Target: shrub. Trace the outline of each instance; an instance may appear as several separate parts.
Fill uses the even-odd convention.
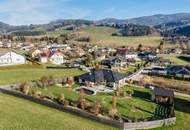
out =
[[[40,80],[42,84],[42,87],[47,87],[48,85],[48,81],[49,83],[48,78],[47,76],[43,76],[43,78],[42,76]]]
[[[84,110],[85,110],[86,105],[86,101],[84,95],[84,91],[85,90],[81,89],[79,95],[78,103],[78,107]]]
[[[20,91],[25,94],[28,95],[30,91],[30,86],[25,82],[26,83],[22,83],[19,87]]]
[[[60,96],[58,98],[58,102],[62,104],[64,104],[65,98],[64,94],[60,94]]]
[[[113,119],[115,119],[116,116],[117,118],[118,113],[117,106],[116,108],[117,104],[117,100],[116,96],[113,96],[112,99],[112,107],[109,111],[108,116]]]
[[[101,106],[100,102],[96,101],[93,106],[92,110],[93,114],[97,115],[95,116],[99,115]]]
[[[134,93],[134,91],[132,90],[128,90],[127,93],[131,98]]]

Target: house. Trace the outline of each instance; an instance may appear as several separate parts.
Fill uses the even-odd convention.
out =
[[[116,48],[116,54],[120,56],[125,56],[127,54],[128,50],[127,48],[123,47],[121,48]]]
[[[150,52],[142,52],[138,54],[138,57],[143,60],[153,60],[158,57],[154,54]]]
[[[127,60],[125,58],[121,57],[115,57],[111,58],[105,59],[101,61],[101,65],[106,66],[110,67],[108,68],[115,67],[123,67],[127,66]]]
[[[154,101],[159,104],[161,104],[159,103],[163,104],[167,103],[169,99],[173,99],[174,97],[174,92],[172,90],[156,87],[154,87],[152,97],[151,97],[153,101]]]
[[[0,66],[15,65],[26,64],[26,58],[23,56],[12,51],[9,52],[5,53],[4,53],[0,55]]]
[[[176,48],[172,49],[172,52],[176,54],[182,54],[183,52],[183,50],[179,48]]]
[[[116,89],[117,87],[121,87],[125,82],[126,81],[126,77],[122,74],[117,72],[111,71],[113,70],[99,69],[93,69],[88,73],[86,73],[76,77],[77,82],[81,84],[91,84],[92,86],[95,85],[103,85],[113,88],[111,89]]]
[[[33,50],[31,54],[33,58],[37,57],[38,56],[42,53],[42,51],[38,49],[34,49],[36,50]]]
[[[44,64],[48,63],[49,59],[48,54],[46,53],[41,53],[39,57],[39,61]]]
[[[176,65],[171,66],[167,67],[167,74],[172,75],[179,77],[181,77],[190,78],[190,66]]]
[[[172,62],[168,59],[160,59],[154,63],[160,66],[168,66],[172,64]]]
[[[151,73],[155,74],[159,74],[166,75],[167,73],[167,71],[165,67],[156,66],[151,69]]]
[[[125,56],[126,59],[129,60],[134,59],[132,60],[140,61],[142,59],[139,58],[137,53],[127,53]]]
[[[54,52],[50,57],[50,61],[51,63],[56,65],[60,65],[64,63],[64,56],[62,52],[58,51]]]

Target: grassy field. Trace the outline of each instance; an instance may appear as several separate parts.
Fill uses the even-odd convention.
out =
[[[63,112],[40,105],[32,102],[17,98],[5,95],[0,93],[0,129],[3,130],[115,130],[114,128],[101,124],[85,119]]]
[[[168,59],[175,64],[180,65],[186,65],[190,64],[190,62],[186,60],[181,59],[180,60],[179,55],[173,54],[163,54],[158,56],[165,59]]]
[[[35,80],[41,78],[43,76],[49,76],[51,75],[56,78],[57,77],[65,77],[78,75],[83,73],[83,72],[77,69],[57,69],[59,70],[53,69],[45,69],[40,66],[26,65],[22,65],[20,66],[16,66],[4,67],[0,67],[0,85],[8,84],[13,83],[18,83],[27,81],[31,80]]]
[[[117,29],[112,28],[108,27],[99,27],[89,26],[91,27],[86,27],[82,28],[80,32],[78,33],[82,36],[90,36],[92,40],[91,43],[101,46],[106,46],[110,47],[110,46],[114,47],[126,45],[133,46],[139,46],[137,45],[142,44],[146,46],[158,46],[160,44],[161,38],[162,37],[156,36],[149,36],[131,37],[123,37],[111,36],[112,33],[117,32]],[[167,47],[172,46],[174,46],[171,44],[166,44]]]
[[[156,104],[152,102],[150,102],[150,91],[147,89],[136,88],[128,86],[125,86],[123,91],[132,90],[134,91],[134,95],[133,98],[128,97],[124,98],[118,98],[117,100],[118,110],[120,114],[124,117],[126,117],[132,119],[136,118],[137,119],[144,119],[152,117],[154,113],[155,107],[156,109]],[[79,96],[80,95],[75,92],[67,88],[62,88],[55,86],[53,86],[48,88],[42,89],[38,88],[37,90],[42,92],[45,96],[46,95],[56,98],[61,94],[63,93],[65,96],[65,98],[69,100],[74,102],[78,101]],[[85,95],[87,102],[91,103],[92,104],[97,101],[102,103],[102,107],[109,111],[112,105],[112,96],[115,94],[111,93],[109,94],[99,93],[99,94],[95,96],[91,96]],[[134,113],[135,110],[135,115]]]

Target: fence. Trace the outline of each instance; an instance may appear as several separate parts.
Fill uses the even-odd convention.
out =
[[[40,99],[27,95],[21,93],[13,90],[9,90],[11,89],[6,87],[4,88],[0,87],[0,92],[17,97],[29,100],[42,105],[46,105],[45,106],[60,110],[61,111],[68,112],[82,117],[96,121],[103,124],[109,125],[113,127],[118,128],[122,130],[127,130],[144,129],[156,128],[158,127],[174,125],[176,121],[176,117],[172,118],[165,119],[161,120],[151,121],[144,122],[130,123],[119,122],[119,121],[109,119],[98,117],[90,113],[84,111],[77,108],[71,107],[66,107],[62,105],[55,103],[54,102]]]
[[[128,130],[143,129],[148,129],[160,127],[165,126],[170,126],[175,124],[176,122],[176,117],[172,117],[174,118],[170,118],[161,120],[150,121],[144,122],[130,123],[124,123],[124,125],[123,130]]]

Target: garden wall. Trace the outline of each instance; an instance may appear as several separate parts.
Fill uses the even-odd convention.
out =
[[[94,115],[76,108],[72,107],[66,107],[62,105],[55,103],[54,102],[40,99],[27,95],[25,95],[17,91],[11,90],[10,91],[10,86],[5,86],[7,87],[0,87],[0,92],[17,97],[29,100],[36,103],[49,107],[60,110],[61,111],[68,112],[82,117],[96,121],[100,123],[101,123],[112,126],[116,128],[118,128],[122,130],[127,130],[144,129],[156,128],[158,127],[174,125],[176,121],[176,117],[167,119],[152,121],[143,122],[131,123],[125,123],[108,119],[98,117]]]

